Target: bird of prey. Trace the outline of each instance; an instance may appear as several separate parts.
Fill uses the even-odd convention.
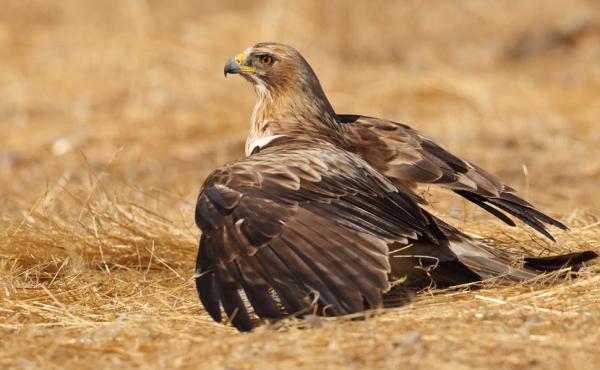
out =
[[[432,285],[443,287],[495,278],[513,282],[529,279],[540,273],[568,266],[575,268],[598,255],[591,251],[548,257],[527,257],[523,259],[470,237],[423,209],[425,202],[414,190],[418,184],[436,185],[450,190],[483,208],[509,225],[515,225],[511,216],[522,221],[553,241],[547,225],[566,230],[565,225],[537,210],[499,179],[479,167],[452,154],[423,134],[403,124],[366,116],[337,114],[326,97],[314,71],[300,53],[290,46],[274,43],[259,43],[228,60],[224,68],[225,74],[239,74],[253,85],[257,96],[245,149],[246,157],[229,163],[211,173],[205,181],[198,196],[195,219],[202,232],[197,260],[196,283],[201,302],[214,320],[220,323],[223,310],[232,324],[241,331],[251,330],[258,320],[276,320],[288,315],[315,313],[322,315],[341,315],[382,307],[384,294],[388,292],[393,281],[418,289]]]

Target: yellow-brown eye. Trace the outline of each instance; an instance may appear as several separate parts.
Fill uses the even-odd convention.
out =
[[[261,55],[259,61],[264,65],[271,65],[273,62],[273,58],[269,55]]]

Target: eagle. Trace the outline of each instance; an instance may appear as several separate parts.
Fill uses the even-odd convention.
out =
[[[514,219],[518,219],[549,239],[554,240],[547,227],[568,229],[563,223],[539,211],[498,178],[472,163],[458,157],[420,132],[406,125],[382,119],[358,115],[337,114],[327,98],[315,73],[303,56],[292,47],[277,43],[260,43],[227,60],[224,74],[238,74],[253,85],[257,98],[245,147],[245,157],[226,164],[212,172],[202,185],[195,211],[195,222],[201,230],[195,280],[201,302],[214,321],[221,322],[224,314],[239,331],[249,331],[262,322],[277,320],[290,315],[300,317],[307,314],[337,316],[383,307],[384,297],[395,283],[418,290],[431,286],[444,287],[495,279],[511,282],[524,281],[545,272],[567,267],[575,269],[598,255],[593,250],[548,257],[522,257],[471,237],[433,215],[423,207],[428,203],[416,191],[419,184],[445,188],[474,203],[509,225],[515,226]]]

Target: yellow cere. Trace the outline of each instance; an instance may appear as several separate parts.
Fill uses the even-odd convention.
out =
[[[239,65],[240,69],[240,71],[246,73],[250,72],[254,72],[254,68],[249,66],[246,66],[242,65],[244,61],[245,58],[243,53],[240,53],[235,56],[235,60],[238,65]]]
[[[238,64],[239,65],[241,66],[244,60],[244,54],[242,53],[240,53],[235,56],[235,60]]]

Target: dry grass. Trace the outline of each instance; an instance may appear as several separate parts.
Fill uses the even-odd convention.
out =
[[[194,198],[205,175],[220,163],[240,156],[254,96],[242,79],[222,79],[222,65],[227,57],[258,41],[275,40],[296,45],[313,64],[338,112],[371,114],[413,124],[464,156],[502,176],[543,209],[567,222],[572,232],[556,234],[559,242],[551,245],[525,229],[508,229],[459,200],[435,194],[435,210],[457,225],[509,248],[534,254],[600,248],[600,62],[600,5],[590,1],[469,2],[419,1],[349,3],[308,1],[295,4],[273,1],[164,2],[152,1],[14,1],[3,1],[0,14],[0,334],[0,368],[226,368],[230,369],[271,368],[508,368],[597,369],[600,365],[600,270],[597,264],[583,270],[580,277],[554,285],[534,284],[512,287],[487,286],[478,291],[430,292],[417,296],[410,305],[358,320],[348,318],[286,322],[245,335],[211,321],[200,306],[191,280],[199,231],[193,225]]]

